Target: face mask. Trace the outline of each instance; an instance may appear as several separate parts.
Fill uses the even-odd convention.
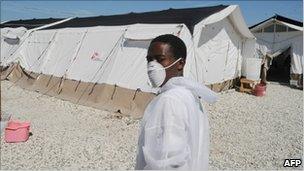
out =
[[[166,67],[164,67],[159,63],[156,61],[155,60],[148,63],[148,76],[151,83],[153,87],[160,87],[164,81],[166,76],[166,72],[165,70],[169,68],[178,62],[178,61],[182,59],[180,58],[170,65]]]

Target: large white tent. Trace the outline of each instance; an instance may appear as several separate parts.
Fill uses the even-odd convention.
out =
[[[16,50],[16,48],[20,46],[20,43],[24,34],[28,31],[27,30],[25,27],[12,28],[6,27],[2,29],[1,30],[1,66],[6,66],[6,64],[2,62],[6,61],[9,56],[13,56],[12,55]]]
[[[25,20],[21,20],[9,21],[1,23],[1,57],[0,61],[1,63],[1,67],[6,67],[10,63],[6,63],[12,61],[12,60],[8,58],[12,58],[17,50],[19,49],[24,42],[26,38],[30,36],[34,31],[42,29],[46,27],[49,27],[69,20],[72,18],[64,19],[55,18],[50,18],[48,19],[39,19]]]
[[[256,47],[257,53],[261,55],[263,59],[267,56],[271,61],[274,60],[281,55],[286,55],[290,57],[290,84],[298,86],[304,85],[302,84],[303,70],[303,23],[295,20],[278,15],[276,15],[259,23],[255,25],[250,27],[250,29],[253,33],[257,39],[256,43]],[[284,53],[287,49],[288,53]]]
[[[140,115],[156,90],[151,87],[147,76],[146,57],[147,49],[150,41],[158,35],[167,34],[173,34],[180,37],[185,43],[187,47],[187,60],[184,75],[204,84],[209,85],[216,91],[222,90],[224,85],[241,76],[244,58],[253,58],[255,40],[244,21],[239,7],[235,5],[227,6],[221,6],[184,9],[172,9],[161,11],[141,13],[132,13],[123,15],[76,18],[32,31],[12,55],[2,62],[6,65],[17,63],[13,66],[8,77],[16,84],[46,94],[69,100],[81,104],[136,115]]]

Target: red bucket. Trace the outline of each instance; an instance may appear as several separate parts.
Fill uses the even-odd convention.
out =
[[[262,96],[266,95],[266,85],[264,84],[260,84],[262,83],[258,84],[255,86],[254,95],[258,96]]]
[[[29,122],[25,122],[15,121],[10,120],[7,125],[5,129],[5,141],[8,143],[20,142],[24,142],[28,140],[29,136],[30,123]]]

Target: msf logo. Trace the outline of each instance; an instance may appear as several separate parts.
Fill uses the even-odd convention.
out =
[[[285,159],[284,165],[282,166],[287,167],[297,167],[301,165],[302,164],[302,160],[300,159]]]

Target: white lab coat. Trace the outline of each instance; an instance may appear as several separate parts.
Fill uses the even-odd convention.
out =
[[[160,89],[159,93],[149,104],[146,109],[141,123],[140,134],[138,142],[138,149],[135,169],[140,170],[183,169],[181,170],[208,170],[209,146],[209,126],[207,112],[203,110],[200,99],[213,104],[217,99],[217,95],[207,87],[184,77],[173,77]]]

